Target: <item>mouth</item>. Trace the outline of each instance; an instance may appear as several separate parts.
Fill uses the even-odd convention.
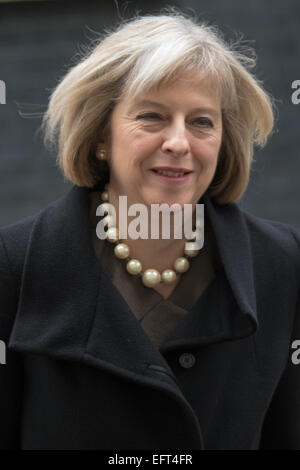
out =
[[[154,168],[150,170],[152,174],[156,177],[156,179],[166,182],[184,182],[188,180],[193,172],[190,170],[179,168],[173,169],[171,169]]]

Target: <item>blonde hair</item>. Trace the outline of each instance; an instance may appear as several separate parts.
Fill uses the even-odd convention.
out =
[[[247,188],[255,144],[263,147],[274,126],[273,100],[250,70],[257,64],[253,48],[247,48],[248,55],[242,51],[241,41],[231,44],[227,43],[216,27],[172,9],[163,14],[140,16],[121,22],[113,32],[106,30],[103,36],[97,39],[80,58],[79,62],[72,66],[53,91],[41,126],[45,133],[44,142],[46,146],[58,143],[58,163],[65,177],[76,185],[91,187],[110,176],[107,164],[98,160],[94,154],[99,141],[109,139],[109,127],[112,110],[124,94],[130,94],[132,99],[162,84],[169,83],[182,75],[183,71],[199,71],[202,77],[217,85],[221,95],[223,130],[223,138],[216,171],[208,191],[217,203],[228,203],[239,199]]]

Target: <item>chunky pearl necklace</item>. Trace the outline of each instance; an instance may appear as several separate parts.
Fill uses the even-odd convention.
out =
[[[129,274],[140,276],[144,285],[148,287],[155,287],[158,283],[172,284],[177,278],[177,274],[182,274],[188,270],[190,266],[189,258],[195,257],[199,253],[199,249],[189,250],[184,249],[184,256],[178,258],[174,261],[173,266],[174,269],[166,269],[161,273],[157,270],[153,268],[150,268],[143,271],[141,262],[138,259],[130,257],[130,249],[127,244],[120,242],[118,228],[110,226],[106,232],[106,239],[111,243],[115,244],[114,253],[117,258],[126,260],[126,269]],[[104,214],[107,214],[106,218],[108,223],[110,216],[108,202],[109,204],[109,198],[106,184],[105,190],[101,194],[102,201],[105,201],[101,205]]]

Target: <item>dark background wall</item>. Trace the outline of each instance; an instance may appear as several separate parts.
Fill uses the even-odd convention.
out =
[[[138,10],[141,14],[156,13],[163,7],[169,4],[180,7],[184,11],[195,11],[202,18],[219,26],[229,40],[233,36],[233,32],[242,33],[245,40],[252,40],[258,56],[257,77],[264,81],[265,88],[277,99],[278,117],[275,133],[264,149],[255,151],[255,162],[248,191],[239,204],[244,208],[259,216],[290,223],[300,227],[300,187],[298,183],[300,175],[299,140],[300,126],[300,105],[293,104],[291,100],[292,91],[291,85],[294,80],[300,80],[300,2],[296,0],[253,0],[247,3],[236,0],[186,0],[167,3],[160,1],[152,1],[150,6],[146,1],[117,2],[90,1],[72,2],[58,1],[0,3],[0,79],[6,83],[6,104],[0,104],[0,226],[12,223],[39,210],[49,202],[69,191],[70,183],[64,180],[57,167],[54,155],[44,150],[41,136],[37,131],[41,123],[41,117],[32,113],[45,111],[51,89],[55,87],[59,79],[67,70],[77,52],[95,36],[93,31],[100,31],[106,26],[115,24],[120,16],[129,17]]]

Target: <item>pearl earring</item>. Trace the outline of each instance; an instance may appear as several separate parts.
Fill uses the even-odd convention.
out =
[[[98,150],[97,154],[97,158],[99,158],[99,160],[106,160],[105,152],[106,151],[102,149],[101,151],[100,149],[100,153]]]

